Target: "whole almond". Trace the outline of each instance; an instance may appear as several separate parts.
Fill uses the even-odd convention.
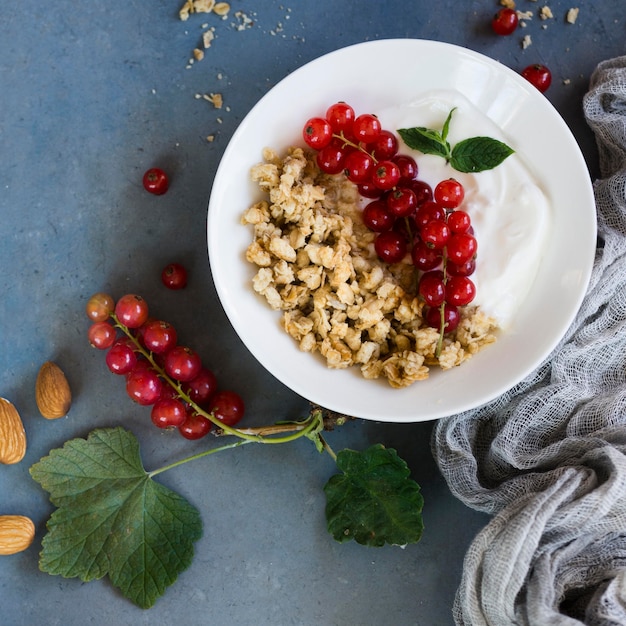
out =
[[[42,416],[47,419],[54,419],[66,416],[70,408],[72,399],[71,392],[68,382],[63,372],[58,365],[50,361],[46,361],[41,367],[37,376],[35,394],[37,405]]]
[[[13,464],[21,461],[25,454],[26,450],[26,436],[21,417],[12,403],[4,398],[0,398],[0,463],[5,464]]]
[[[9,555],[17,553],[27,549],[32,544],[35,534],[35,526],[31,519],[25,516],[19,515],[0,515],[0,555]]]

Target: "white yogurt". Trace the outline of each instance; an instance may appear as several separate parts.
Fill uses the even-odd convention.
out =
[[[478,243],[476,270],[472,278],[476,285],[477,293],[474,302],[488,314],[496,318],[503,329],[510,328],[516,313],[529,291],[536,276],[550,229],[550,207],[547,197],[518,154],[513,154],[494,169],[473,174],[460,173],[447,164],[441,157],[413,152],[401,142],[400,152],[413,155],[419,166],[418,178],[434,187],[439,181],[453,177],[463,184],[466,198],[461,208],[470,214]],[[451,109],[456,107],[449,128],[448,140],[453,147],[460,140],[478,136],[487,136],[508,143],[498,127],[460,93],[453,91],[431,92],[411,103],[386,109],[377,113],[383,127],[392,130],[419,126],[440,130]]]

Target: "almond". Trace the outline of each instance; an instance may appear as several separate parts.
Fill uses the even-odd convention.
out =
[[[27,549],[32,544],[35,534],[35,526],[31,519],[25,516],[19,515],[0,515],[0,555],[9,555],[17,553]]]
[[[13,404],[4,398],[0,398],[0,463],[5,464],[13,464],[21,461],[25,454],[26,450],[26,436],[22,421],[20,416]]]
[[[71,392],[68,382],[63,372],[58,365],[50,361],[42,365],[38,374],[36,382],[35,396],[37,405],[42,416],[47,419],[54,419],[66,416],[70,408],[72,399]]]

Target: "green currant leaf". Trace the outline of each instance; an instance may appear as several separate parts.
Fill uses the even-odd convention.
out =
[[[495,139],[488,137],[475,137],[463,140],[457,143],[452,150],[450,164],[458,171],[468,173],[474,173],[492,169],[501,163],[514,152],[508,145]]]
[[[154,481],[142,466],[138,441],[134,435],[121,427],[93,430],[86,439],[71,439],[61,448],[53,450],[30,468],[31,477],[50,493],[51,502],[57,507],[47,523],[47,533],[43,540],[39,564],[41,570],[51,574],[88,581],[108,576],[111,582],[128,598],[141,608],[149,608],[191,563],[193,556],[193,543],[202,536],[202,524],[198,510],[178,494]]]
[[[394,545],[405,545],[419,541],[423,530],[422,516],[423,498],[418,484],[410,478],[410,470],[395,450],[376,444],[363,452],[344,450],[337,455],[337,466],[344,473],[335,475],[328,481],[324,488],[326,495],[326,514],[328,530],[338,542],[343,542],[353,539],[360,544],[378,547],[386,543]]]
[[[430,154],[440,156],[446,159],[450,158],[450,145],[444,140],[438,131],[429,129],[422,127],[415,127],[404,129],[398,129],[398,133],[407,146],[412,149],[416,150],[425,154]]]

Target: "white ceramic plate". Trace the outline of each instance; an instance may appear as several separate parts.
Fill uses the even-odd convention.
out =
[[[475,408],[500,395],[522,380],[547,357],[569,328],[584,296],[592,267],[596,242],[596,220],[594,199],[587,167],[572,133],[547,99],[515,72],[492,59],[464,48],[433,41],[401,39],[361,43],[327,54],[293,72],[266,94],[243,120],[226,149],[216,175],[209,204],[207,229],[209,257],[216,289],[228,317],[245,345],[264,367],[289,388],[309,400],[337,412],[378,421],[411,422],[434,419]],[[501,335],[498,341],[459,367],[445,372],[433,370],[429,379],[403,389],[392,389],[385,380],[364,380],[358,369],[331,370],[318,357],[299,351],[297,343],[280,328],[279,316],[250,286],[255,269],[243,256],[252,238],[251,228],[240,224],[241,214],[262,195],[249,179],[250,167],[260,161],[264,146],[281,150],[300,141],[301,129],[305,119],[323,113],[329,105],[338,100],[348,101],[356,110],[372,112],[417,98],[420,94],[436,89],[457,89],[500,127],[508,142],[527,161],[553,206],[553,234],[530,292],[516,318],[514,328]]]

